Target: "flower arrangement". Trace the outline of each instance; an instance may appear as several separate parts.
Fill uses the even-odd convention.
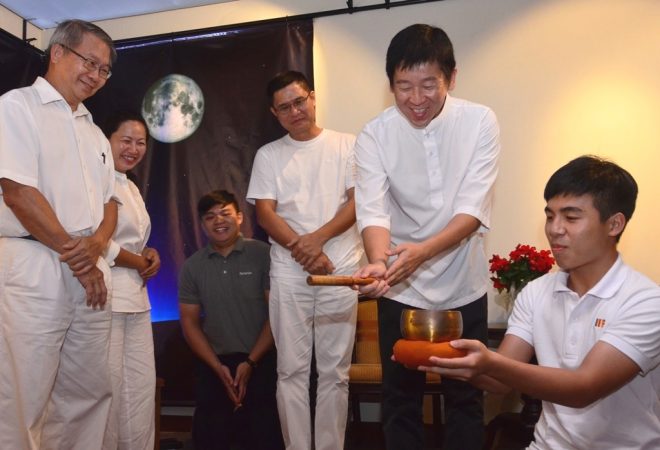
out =
[[[537,251],[535,247],[527,245],[518,244],[513,251],[509,252],[509,259],[503,258],[495,253],[489,261],[490,265],[490,270],[495,276],[491,277],[494,287],[500,293],[504,290],[510,293],[519,291],[530,281],[543,275],[551,269],[555,262],[551,254],[550,250],[543,250]]]

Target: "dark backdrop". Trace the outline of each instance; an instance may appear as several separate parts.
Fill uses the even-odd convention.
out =
[[[35,48],[9,33],[0,28],[0,95],[10,90],[19,87],[23,87],[32,84],[36,77],[44,72],[45,66],[42,59],[43,52]]]
[[[189,138],[169,145],[151,138],[148,153],[135,173],[152,221],[152,233],[149,245],[158,249],[162,260],[162,270],[148,285],[152,307],[152,321],[178,319],[176,276],[183,261],[205,243],[196,212],[196,204],[199,197],[211,189],[228,189],[236,194],[245,215],[242,231],[246,237],[267,238],[255,223],[253,207],[244,202],[254,156],[260,146],[283,135],[283,131],[269,110],[265,90],[267,82],[276,74],[289,68],[302,71],[312,78],[312,58],[313,26],[311,21],[292,21],[230,29],[197,31],[193,34],[151,38],[117,42],[118,58],[106,86],[85,103],[92,112],[96,123],[101,123],[114,110],[128,108],[140,111],[144,94],[154,82],[167,75],[177,73],[191,78],[200,86],[205,98],[205,112],[199,128]]]

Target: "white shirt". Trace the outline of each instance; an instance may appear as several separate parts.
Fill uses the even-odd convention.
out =
[[[121,248],[135,254],[141,254],[146,245],[150,235],[151,223],[143,200],[136,185],[128,179],[125,173],[115,172],[115,193],[120,202],[116,229],[108,245],[105,258],[112,267],[112,306],[113,312],[141,312],[149,310],[150,306],[146,288],[137,270],[130,268],[115,266],[114,261]]]
[[[348,199],[346,191],[354,187],[355,174],[353,152],[355,136],[324,129],[319,136],[308,141],[297,141],[287,135],[260,148],[255,158],[246,200],[254,205],[256,199],[271,199],[277,201],[276,212],[297,234],[306,234],[314,231],[332,219]],[[336,274],[352,274],[357,268],[362,252],[357,230],[354,224],[345,232],[329,240],[322,249],[334,265]],[[308,275],[292,257],[289,250],[271,239],[271,276],[299,277]]]
[[[660,330],[660,288],[652,281],[623,263],[620,256],[604,277],[581,298],[567,287],[567,274],[563,272],[548,274],[529,283],[517,297],[506,334],[516,335],[533,346],[540,366],[574,369],[580,366],[588,353],[598,341],[608,342],[640,366],[640,372],[635,378],[615,392],[584,408],[572,408],[544,401],[542,415],[535,429],[535,442],[529,447],[535,449],[564,449],[655,450],[660,448]]]
[[[378,226],[390,230],[392,247],[404,242],[420,242],[440,232],[454,216],[461,213],[473,216],[481,222],[481,227],[458,246],[425,262],[405,281],[391,288],[386,296],[402,303],[426,309],[445,309],[458,307],[470,303],[485,294],[489,281],[481,234],[489,228],[494,183],[497,173],[497,160],[499,152],[499,128],[494,113],[487,107],[447,96],[442,112],[424,129],[414,129],[396,107],[390,107],[366,125],[358,137],[355,150],[358,173],[356,188],[356,207],[358,227],[361,231],[370,226]]]
[[[63,227],[70,234],[88,234],[96,230],[104,216],[104,205],[112,198],[114,190],[114,164],[108,141],[92,120],[91,115],[84,105],[80,104],[74,113],[58,91],[44,79],[39,77],[32,86],[13,90],[0,97],[0,178],[5,178],[38,189],[50,204]],[[0,236],[23,236],[29,234],[2,200],[0,204]]]

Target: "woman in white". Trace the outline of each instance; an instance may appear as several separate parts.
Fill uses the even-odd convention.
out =
[[[157,273],[160,266],[160,260],[157,250],[145,247],[150,233],[151,224],[145,205],[135,184],[127,178],[127,172],[134,168],[144,157],[147,146],[147,127],[141,116],[131,112],[119,112],[108,119],[103,130],[110,142],[115,166],[116,194],[120,201],[117,227],[106,251],[106,258],[112,268],[112,325],[109,357],[113,392],[112,403],[104,440],[103,450],[149,450],[154,448],[155,376],[154,348],[151,324],[150,305],[145,282]]]

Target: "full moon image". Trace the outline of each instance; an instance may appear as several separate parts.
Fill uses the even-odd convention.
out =
[[[178,142],[192,135],[200,125],[204,112],[204,96],[199,86],[189,77],[178,74],[170,74],[160,79],[149,88],[143,99],[142,106],[142,115],[148,126],[150,135],[159,141],[166,143]]]

